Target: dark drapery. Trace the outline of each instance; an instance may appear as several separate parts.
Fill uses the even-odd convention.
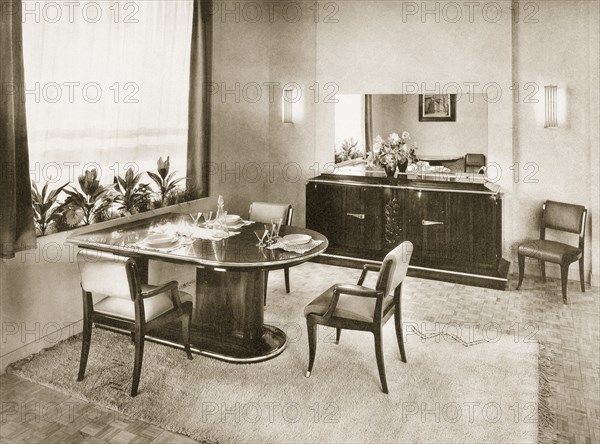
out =
[[[33,219],[29,173],[29,162],[25,102],[22,27],[21,15],[22,7],[21,0],[15,0],[4,7],[0,20],[0,164],[0,258],[12,258],[16,252],[35,247],[36,240]]]
[[[373,143],[373,133],[372,110],[372,94],[366,94],[364,100],[365,132],[364,130],[365,138],[365,150],[368,154],[372,149]]]
[[[211,0],[194,0],[191,51],[189,100],[188,117],[189,121],[188,132],[187,173],[188,180],[187,189],[190,194],[195,197],[203,197],[208,196],[209,179],[210,143],[210,118],[211,112],[210,95],[208,89],[211,81],[212,61],[212,25]]]

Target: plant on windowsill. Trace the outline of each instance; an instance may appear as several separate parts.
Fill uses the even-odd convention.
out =
[[[185,177],[174,179],[176,172],[169,173],[170,165],[169,155],[164,162],[161,156],[157,162],[157,170],[158,174],[150,171],[147,172],[150,178],[155,182],[159,189],[158,194],[161,201],[155,202],[155,206],[159,202],[161,206],[167,205],[169,196],[176,188],[177,184],[181,181],[185,179]]]
[[[340,147],[336,149],[335,154],[335,164],[339,163],[353,159],[360,158],[364,155],[361,150],[357,148],[358,141],[354,141],[351,137],[350,140],[346,139],[345,138],[343,142]]]
[[[41,193],[33,180],[31,183],[31,193],[34,216],[34,223],[38,234],[42,236],[45,235],[50,226],[55,224],[60,216],[60,207],[61,205],[58,200],[59,195],[68,184],[68,182],[57,188],[48,192],[48,182],[43,186]]]
[[[71,189],[63,189],[67,196],[65,202],[61,205],[60,210],[64,223],[70,228],[82,225],[88,225],[92,223],[101,221],[107,218],[107,211],[111,207],[118,196],[114,189],[114,184],[107,186],[100,185],[97,176],[96,168],[91,170],[86,170],[84,174],[79,176],[78,180],[81,192],[71,185]]]
[[[401,172],[405,172],[407,167],[410,162],[415,162],[418,160],[415,152],[418,148],[416,143],[412,141],[408,132],[404,131],[401,136],[396,133],[389,134],[387,140],[383,140],[380,135],[375,138],[372,150],[368,153],[366,161],[367,166],[371,168],[381,166],[385,169],[387,176],[394,177],[397,167]]]
[[[129,168],[126,172],[124,177],[118,176],[114,176],[114,185],[115,189],[119,195],[115,200],[119,210],[126,215],[136,214],[137,213],[147,211],[149,208],[152,191],[149,184],[139,183],[143,173],[134,174],[133,168]]]

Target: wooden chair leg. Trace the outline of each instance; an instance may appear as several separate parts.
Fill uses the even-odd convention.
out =
[[[401,358],[402,362],[406,363],[407,361],[404,343],[402,326],[401,315],[400,310],[396,307],[394,318],[395,327],[397,340],[399,348]]]
[[[584,292],[585,292],[585,286],[584,267],[584,259],[583,254],[582,252],[582,256],[579,260],[579,271],[580,279],[581,291]]]
[[[82,381],[84,378],[90,349],[92,328],[91,322],[84,322],[83,330],[82,347],[80,359],[80,363],[78,376],[77,381]]]
[[[382,387],[382,391],[388,395],[388,389],[386,377],[382,343],[382,334],[380,328],[379,331],[375,330],[374,332],[375,344],[375,349],[378,369]]]
[[[339,344],[340,340],[341,334],[342,329],[340,328],[336,328],[336,344]]]
[[[569,266],[567,265],[565,266],[561,265],[561,285],[563,301],[564,304],[568,304],[567,294],[568,274],[568,270]]]
[[[136,321],[135,354],[134,366],[133,375],[133,379],[131,392],[131,396],[134,397],[137,395],[140,380],[143,357],[145,337],[145,331],[144,326],[140,323]]]
[[[317,334],[318,324],[311,322],[307,317],[307,325],[309,348],[309,361],[308,368],[306,373],[306,377],[310,377],[314,363],[316,354],[317,340]]]
[[[192,360],[193,358],[190,347],[190,325],[193,306],[191,303],[187,302],[184,305],[184,313],[181,318],[182,328],[182,341],[184,345],[185,351],[189,360]]]
[[[540,262],[541,274],[543,282],[546,282],[546,274],[545,261],[541,260]]]
[[[269,273],[268,270],[264,270],[266,271],[263,271],[264,281],[264,306],[266,306],[267,296],[268,278]]]
[[[284,268],[284,275],[285,281],[286,293],[290,293],[290,281],[289,272],[289,268],[285,267],[287,268]]]
[[[84,379],[89,353],[91,341],[93,309],[92,306],[93,303],[91,295],[84,292],[83,296],[84,314],[83,325],[82,346],[80,359],[80,363],[77,381],[81,381]]]
[[[519,290],[522,284],[523,279],[524,275],[525,263],[525,256],[524,256],[520,254],[518,256],[519,276],[518,284],[516,289]]]

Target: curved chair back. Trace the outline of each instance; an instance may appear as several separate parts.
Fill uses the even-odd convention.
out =
[[[138,292],[139,285],[137,281],[135,263],[132,258],[118,256],[111,253],[83,249],[78,252],[77,259],[81,277],[81,286],[84,291],[109,296],[133,300]]]
[[[254,202],[250,205],[249,214],[249,220],[262,223],[270,223],[272,218],[282,218],[283,222],[283,225],[292,225],[293,207],[289,204],[281,204],[261,202]]]
[[[376,288],[378,290],[385,289],[384,295],[387,296],[393,295],[395,290],[400,284],[406,276],[413,250],[413,244],[409,241],[404,241],[386,255],[382,264],[378,277]]]
[[[561,202],[551,201],[546,201],[543,212],[543,224],[544,228],[549,228],[569,232],[571,233],[584,234],[585,226],[585,217],[586,210],[584,206],[570,204]]]
[[[478,172],[480,168],[486,166],[486,159],[484,154],[467,153],[465,156],[465,172]]]

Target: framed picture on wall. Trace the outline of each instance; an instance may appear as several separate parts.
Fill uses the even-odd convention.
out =
[[[419,121],[424,122],[456,122],[456,94],[419,94]]]

